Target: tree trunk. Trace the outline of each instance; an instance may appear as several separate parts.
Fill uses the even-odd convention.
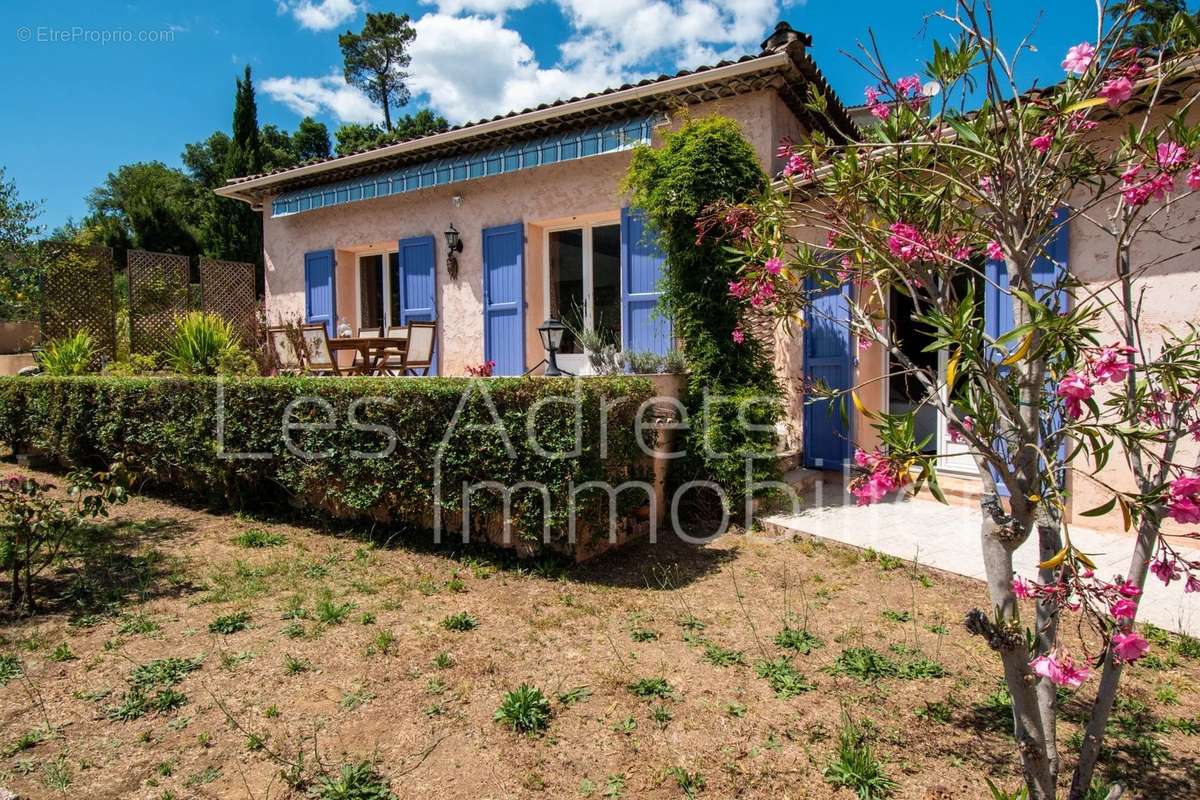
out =
[[[1057,747],[1057,688],[1049,679],[1042,678],[1036,685],[1040,718],[1045,738],[1046,752],[1052,780],[1056,786],[1060,768],[1060,758]],[[1039,557],[1044,563],[1062,549],[1061,521],[1044,506],[1039,505],[1037,528],[1039,540]],[[1050,652],[1056,640],[1060,612],[1049,601],[1038,600],[1036,614],[1037,626],[1035,632],[1038,644],[1037,652],[1042,655]],[[1055,581],[1054,569],[1040,569],[1039,582],[1046,586]]]
[[[1012,698],[1014,734],[1021,758],[1030,800],[1052,800],[1055,796],[1055,781],[1047,751],[1047,742],[1039,700],[1028,666],[1028,656],[1023,635],[1015,625],[1018,609],[1012,586],[1012,552],[1024,538],[1022,532],[1028,531],[1032,521],[1021,521],[1007,515],[1001,509],[998,496],[992,495],[980,500],[984,515],[981,530],[981,540],[990,598],[998,617],[988,633],[989,644],[1000,656],[1008,689]]]
[[[1123,665],[1113,659],[1111,651],[1105,657],[1097,694],[1086,729],[1069,795],[1069,800],[1082,800],[1086,797],[1100,752],[1106,727],[1115,701]],[[1134,584],[1140,589],[1144,588],[1150,559],[1153,555],[1159,536],[1158,524],[1148,517],[1143,517],[1139,527],[1137,540],[1126,579]],[[1141,600],[1143,596],[1139,596],[1139,610]]]

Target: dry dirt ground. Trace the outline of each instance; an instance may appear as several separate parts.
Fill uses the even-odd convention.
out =
[[[343,764],[370,760],[398,798],[853,798],[824,777],[846,718],[853,718],[895,785],[894,798],[989,798],[984,776],[1009,789],[1019,781],[994,657],[961,628],[964,612],[985,601],[983,585],[896,560],[813,541],[761,541],[733,532],[708,545],[640,544],[588,564],[522,563],[482,550],[433,549],[347,531],[323,531],[277,519],[214,514],[157,499],[136,497],[43,587],[43,614],[0,622],[0,782],[27,797],[148,798],[298,798]],[[1200,797],[1200,643],[1152,631],[1154,656],[1129,669],[1104,768],[1134,780],[1136,798]],[[552,716],[542,735],[519,735],[492,718],[505,692],[527,682],[549,696]],[[1069,746],[1094,680],[1068,703],[1060,740]],[[803,679],[773,683],[760,675],[760,664],[787,656]],[[810,632],[808,654],[781,647],[775,637],[785,626]],[[478,626],[452,631],[442,621],[464,611]]]

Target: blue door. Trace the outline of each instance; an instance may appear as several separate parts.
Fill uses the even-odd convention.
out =
[[[657,309],[661,294],[659,290],[665,267],[665,256],[654,241],[641,214],[624,208],[621,215],[622,267],[622,349],[627,352],[653,352],[663,356],[672,348],[671,321]]]
[[[336,326],[337,320],[336,305],[335,262],[334,250],[305,253],[304,272],[305,281],[306,323],[322,323],[326,325],[330,337],[336,336]]]
[[[486,229],[482,233],[483,265],[484,360],[495,361],[494,375],[521,375],[525,370],[524,331],[524,267],[523,258],[524,236],[522,223]]]
[[[398,275],[392,277],[400,298],[400,317],[393,324],[405,325],[410,321],[436,321],[436,276],[434,239],[431,235],[400,240],[398,246]],[[435,343],[433,362],[428,374],[437,375],[438,351]]]
[[[811,275],[804,284],[810,301],[805,312],[803,373],[806,386],[816,384],[843,393],[831,400],[823,398],[806,402],[803,415],[804,462],[807,468],[840,469],[848,462],[850,453],[850,437],[847,406],[852,377],[852,360],[850,326],[851,289],[848,282],[840,286],[823,289]]]
[[[1051,309],[1060,312],[1064,312],[1069,298],[1061,280],[1068,270],[1068,227],[1065,223],[1068,217],[1068,210],[1060,207],[1055,214],[1055,223],[1059,226],[1056,237],[1045,248],[1045,256],[1038,258],[1033,265],[1034,297]],[[1009,291],[1009,278],[1005,261],[988,259],[985,272],[987,280],[984,292],[985,333],[994,340],[1014,329],[1013,297]],[[1046,422],[1045,436],[1054,433],[1062,426],[1061,417],[1056,414]],[[1009,496],[1010,492],[996,474],[998,495]],[[1006,452],[1005,442],[996,442],[997,450]],[[992,356],[998,362],[1005,355],[998,350]],[[1059,448],[1060,456],[1065,454],[1065,442]],[[1012,350],[1018,343],[1010,342],[1007,350]],[[1053,393],[1054,387],[1049,385],[1046,390]]]

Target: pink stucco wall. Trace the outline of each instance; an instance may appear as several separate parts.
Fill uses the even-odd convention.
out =
[[[432,234],[435,240],[438,281],[439,344],[442,374],[463,374],[466,367],[484,361],[481,232],[485,228],[519,222],[525,223],[526,365],[531,367],[543,357],[535,327],[544,319],[542,238],[544,227],[584,219],[617,219],[624,204],[619,187],[631,157],[629,151],[593,157],[389,197],[358,202],[277,218],[264,211],[264,247],[268,315],[272,320],[304,316],[304,253],[332,248],[336,251],[338,314],[357,326],[356,252],[393,246],[401,238]],[[781,135],[798,135],[798,123],[772,90],[692,106],[687,112],[694,117],[717,112],[737,120],[765,167],[775,167],[775,147]],[[464,249],[459,258],[459,278],[450,281],[445,269],[444,231],[451,222],[461,232]],[[451,201],[456,194],[464,198],[460,208]]]

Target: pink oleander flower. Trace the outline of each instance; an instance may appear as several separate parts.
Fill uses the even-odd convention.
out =
[[[1142,591],[1136,584],[1129,580],[1125,580],[1116,587],[1117,592],[1124,598],[1135,598],[1141,595]]]
[[[1029,664],[1030,669],[1037,675],[1048,679],[1057,686],[1066,686],[1073,689],[1079,688],[1089,677],[1089,669],[1085,666],[1076,666],[1070,656],[1062,656],[1060,660],[1050,655],[1043,655],[1035,658]]]
[[[1056,390],[1056,394],[1064,399],[1067,412],[1072,419],[1078,419],[1082,413],[1082,401],[1089,399],[1093,396],[1092,386],[1088,378],[1077,373],[1072,370],[1067,372],[1066,376],[1061,380]]]
[[[790,159],[793,154],[793,144],[790,140],[785,138],[781,142],[778,147],[776,153],[777,157],[785,160]]]
[[[986,248],[987,257],[992,260],[1002,260],[1004,256],[1003,250],[999,242],[993,239],[988,242]]]
[[[1191,167],[1188,172],[1186,179],[1187,185],[1190,190],[1195,191],[1200,190],[1200,163],[1194,163]]]
[[[1151,198],[1160,202],[1166,199],[1171,190],[1174,188],[1175,176],[1165,172],[1160,172],[1148,181],[1146,186]]]
[[[1164,585],[1169,585],[1173,580],[1178,579],[1181,575],[1181,571],[1179,565],[1173,560],[1169,560],[1165,558],[1160,558],[1151,562],[1149,566],[1150,571],[1164,583]]]
[[[921,92],[922,86],[919,76],[914,74],[910,76],[902,77],[896,80],[895,87],[898,93],[902,95],[915,94]]]
[[[1108,382],[1118,383],[1125,380],[1133,366],[1127,358],[1134,353],[1133,349],[1125,345],[1115,344],[1101,348],[1096,360],[1092,365],[1092,373],[1098,382],[1102,384]]]
[[[811,179],[813,175],[813,167],[801,154],[791,154],[783,170],[784,177],[789,177],[798,176],[802,179]]]
[[[1110,610],[1111,615],[1119,622],[1133,620],[1136,615],[1137,609],[1137,603],[1133,600],[1126,598],[1120,598],[1111,605]]]
[[[1099,95],[1105,98],[1109,107],[1114,109],[1131,97],[1133,92],[1133,87],[1131,82],[1128,77],[1121,76],[1108,81],[1103,85],[1099,91]]]
[[[735,328],[730,336],[735,343],[740,344],[744,343],[745,339],[745,335],[744,331],[740,328]]]
[[[1040,153],[1045,154],[1051,147],[1053,140],[1053,133],[1045,133],[1030,140],[1030,147],[1036,150]]]
[[[1183,524],[1191,524],[1200,523],[1200,478],[1192,477],[1183,477],[1173,481],[1170,487],[1168,497],[1168,512],[1172,519]]]
[[[1181,165],[1187,160],[1187,153],[1184,147],[1173,141],[1168,141],[1157,144],[1156,155],[1158,165],[1163,169],[1171,169]]]
[[[1096,50],[1090,43],[1083,42],[1069,48],[1061,64],[1063,70],[1070,73],[1081,74],[1086,71],[1091,64]]]
[[[882,121],[886,121],[890,116],[891,110],[890,106],[884,103],[877,103],[870,106],[869,110],[871,114]]]
[[[1185,593],[1189,593],[1200,592],[1200,577],[1199,577],[1193,573],[1189,572],[1186,580],[1184,589]]]
[[[753,308],[760,309],[770,304],[775,295],[775,290],[773,284],[765,281],[758,284],[750,301]]]
[[[974,421],[971,416],[967,415],[962,418],[961,425],[953,424],[948,427],[948,434],[949,438],[952,443],[960,444],[966,441],[965,437],[962,435],[963,431],[970,432],[974,431]]]
[[[867,87],[864,92],[865,96],[865,104],[868,106],[873,106],[879,102],[879,92],[877,88],[873,87]]]
[[[901,221],[892,224],[889,229],[891,234],[888,239],[888,246],[891,253],[905,263],[910,263],[919,259],[928,257],[931,253],[927,240],[916,227]]]
[[[751,286],[743,279],[736,281],[732,281],[728,283],[728,294],[733,297],[739,299],[744,299],[749,296],[752,290]]]
[[[764,270],[771,275],[778,275],[782,269],[783,263],[781,259],[777,257],[773,257],[764,262]]]
[[[1021,577],[1017,576],[1012,579],[1012,589],[1016,597],[1023,600],[1033,597],[1032,584]]]
[[[1128,663],[1135,661],[1145,655],[1149,649],[1149,645],[1139,632],[1132,631],[1113,634],[1112,641],[1113,654],[1117,660]]]
[[[979,178],[978,181],[979,188],[986,193],[992,193],[994,184],[993,179],[989,176],[985,175]]]

